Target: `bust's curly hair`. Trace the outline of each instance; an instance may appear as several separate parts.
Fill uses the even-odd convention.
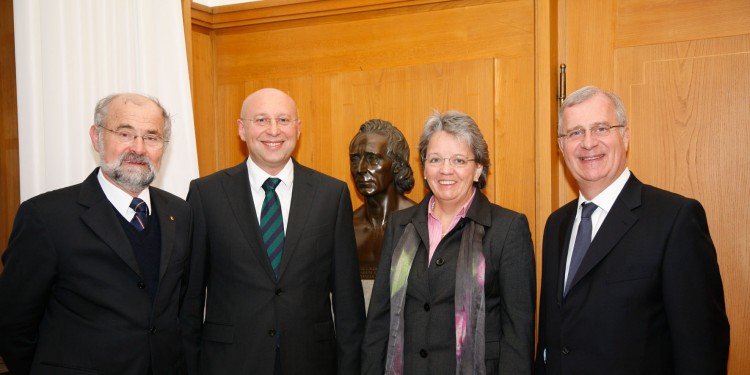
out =
[[[402,194],[411,191],[414,185],[413,171],[409,163],[409,146],[400,130],[387,121],[379,119],[371,119],[361,125],[358,132],[352,140],[351,144],[360,136],[369,133],[376,133],[385,136],[387,140],[387,156],[392,162],[392,171],[397,191]]]

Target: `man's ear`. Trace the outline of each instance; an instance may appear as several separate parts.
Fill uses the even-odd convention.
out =
[[[98,136],[99,138],[99,130],[97,125],[92,125],[90,128],[90,136],[94,149],[98,152],[100,152],[99,147]]]

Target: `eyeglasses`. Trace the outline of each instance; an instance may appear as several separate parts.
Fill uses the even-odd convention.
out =
[[[558,138],[570,141],[579,141],[584,139],[587,131],[597,138],[602,138],[608,136],[613,128],[621,128],[627,125],[616,125],[612,126],[607,124],[598,124],[589,129],[579,128],[574,129],[562,135],[558,135]]]
[[[147,148],[154,149],[159,149],[163,147],[165,143],[168,143],[169,141],[157,135],[153,134],[138,135],[133,131],[128,129],[114,130],[109,129],[103,126],[99,125],[100,128],[109,132],[115,135],[115,138],[119,143],[128,145],[133,143],[139,137],[143,140],[144,144]]]
[[[295,124],[297,123],[298,119],[287,117],[280,117],[276,118],[268,117],[258,117],[254,118],[241,118],[242,121],[246,121],[251,122],[258,126],[263,127],[271,126],[275,122],[277,126],[283,127]]]
[[[428,167],[439,167],[443,165],[445,160],[448,160],[452,166],[458,168],[462,168],[466,166],[468,162],[475,161],[475,159],[468,159],[462,156],[454,156],[446,158],[442,157],[434,156],[430,156],[424,161]]]

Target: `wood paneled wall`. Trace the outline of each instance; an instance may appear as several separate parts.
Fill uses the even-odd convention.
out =
[[[371,118],[380,118],[390,121],[404,133],[412,149],[411,163],[418,183],[408,196],[418,201],[425,193],[416,147],[423,123],[433,110],[455,109],[468,113],[478,122],[490,147],[492,163],[487,194],[493,201],[527,215],[534,230],[536,214],[535,115],[534,0],[490,1],[386,1],[363,0],[343,2],[318,1],[304,2],[273,1],[207,9],[194,4],[192,41],[194,99],[200,171],[204,175],[241,162],[247,153],[238,137],[236,121],[243,98],[256,89],[265,86],[275,86],[290,93],[297,101],[303,123],[301,140],[295,158],[302,163],[349,183],[355,208],[362,202],[353,186],[348,166],[348,145],[360,124]]]

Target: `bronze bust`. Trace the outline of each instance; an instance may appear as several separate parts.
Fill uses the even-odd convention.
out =
[[[364,204],[353,211],[353,222],[360,264],[360,274],[362,279],[374,279],[380,258],[380,251],[386,223],[391,212],[413,206],[417,203],[402,195],[411,190],[414,185],[413,172],[409,164],[409,147],[402,133],[389,122],[378,119],[372,119],[361,125],[359,131],[350,142],[350,169],[357,191],[364,197]]]

